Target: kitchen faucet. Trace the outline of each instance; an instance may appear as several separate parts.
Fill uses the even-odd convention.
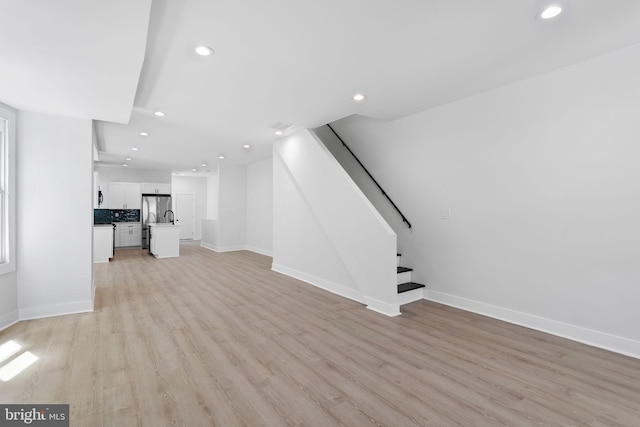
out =
[[[175,215],[173,211],[171,210],[166,210],[164,213],[164,218],[166,218],[167,214],[168,213],[170,212],[171,213],[171,217],[170,222],[175,225],[175,220],[174,222],[175,216]]]

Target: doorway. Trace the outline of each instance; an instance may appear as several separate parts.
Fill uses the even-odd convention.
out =
[[[195,198],[193,194],[176,194],[176,224],[180,225],[179,234],[180,240],[192,240],[194,237],[195,215]]]

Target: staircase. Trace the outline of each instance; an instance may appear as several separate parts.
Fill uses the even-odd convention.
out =
[[[401,254],[397,253],[397,287],[399,306],[423,299],[425,285],[417,283],[412,281],[412,273],[413,269],[411,268],[401,266]]]
[[[407,218],[400,210],[390,197],[340,136],[330,124],[317,128],[313,130],[315,134],[326,148],[358,187],[388,224],[393,228],[397,238],[401,235],[398,231],[397,227],[404,229],[403,224],[411,231],[412,225]],[[397,293],[399,306],[423,299],[426,286],[412,281],[412,269],[401,265],[401,254],[397,253]],[[388,293],[393,290],[386,287]],[[402,234],[406,239],[406,232]],[[398,219],[402,220],[401,224]]]

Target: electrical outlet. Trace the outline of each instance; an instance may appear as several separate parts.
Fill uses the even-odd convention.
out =
[[[440,209],[440,219],[446,220],[450,219],[450,209],[446,208],[448,209]]]

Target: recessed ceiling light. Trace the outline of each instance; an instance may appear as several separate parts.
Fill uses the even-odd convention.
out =
[[[195,48],[195,52],[199,55],[204,56],[208,56],[212,54],[214,50],[206,46],[198,46]]]
[[[251,145],[247,144],[243,145],[243,148],[248,149],[252,148],[251,147]]]
[[[278,130],[274,132],[274,134],[279,136],[284,134],[283,133],[283,132],[279,130]]]
[[[149,136],[149,133],[147,132],[142,131],[144,132],[140,132],[140,136]]]
[[[553,18],[559,15],[562,11],[562,7],[561,7],[557,5],[551,5],[546,8],[541,12],[540,17],[541,19],[546,20]]]
[[[224,155],[221,155],[217,157],[222,160],[223,159],[226,157]]]
[[[192,172],[196,172],[198,170],[196,168],[192,168]]]
[[[125,163],[121,165],[124,167],[127,167],[129,165]]]
[[[130,161],[133,159],[130,157],[126,157],[125,159],[126,161]]]
[[[360,93],[358,93],[354,95],[353,98],[355,101],[361,101],[365,99],[366,97],[366,96]]]
[[[201,167],[202,166],[203,167],[207,167],[207,163],[202,163]]]
[[[165,115],[165,113],[161,111],[156,111],[155,110],[154,115],[160,117],[164,117]]]
[[[136,147],[132,147],[131,150],[133,151],[137,151],[140,149]]]

